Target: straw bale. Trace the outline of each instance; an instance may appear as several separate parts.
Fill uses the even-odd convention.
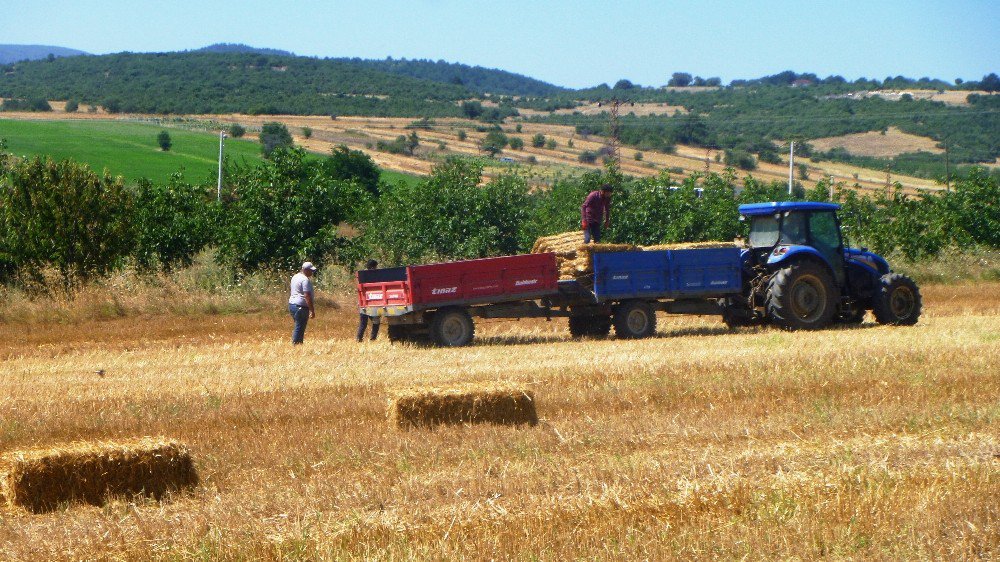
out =
[[[401,428],[430,427],[442,424],[458,424],[489,423],[505,425],[536,425],[538,421],[534,397],[530,391],[508,386],[486,386],[465,385],[458,387],[443,389],[431,388],[407,389],[396,392],[390,400],[388,415],[391,424]]]
[[[728,248],[737,247],[734,242],[716,241],[708,241],[704,242],[688,242],[643,246],[641,249],[645,251],[672,250],[694,249],[717,248]]]
[[[167,492],[197,485],[198,478],[189,449],[177,441],[149,437],[125,441],[77,442],[46,449],[42,448],[10,451],[0,456],[0,495],[10,507],[19,506],[36,513],[50,511],[67,502],[82,502],[94,505],[103,505],[110,497],[119,496],[144,495],[160,500]]]

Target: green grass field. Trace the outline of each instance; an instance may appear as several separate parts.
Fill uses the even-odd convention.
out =
[[[172,173],[183,170],[187,180],[193,182],[214,181],[218,154],[218,137],[212,133],[117,121],[27,121],[0,119],[0,139],[6,139],[9,152],[19,156],[50,156],[55,159],[71,159],[88,164],[96,170],[107,169],[113,174],[132,180],[144,177],[156,182],[163,182]],[[230,139],[226,141],[225,153],[230,162],[260,160],[260,146],[254,139]],[[419,181],[419,177],[383,169],[382,179],[391,183]],[[173,146],[165,153],[158,148],[156,137],[161,130],[168,130]]]
[[[157,182],[165,180],[169,175],[183,169],[187,180],[198,182],[213,178],[217,168],[218,137],[210,133],[115,121],[21,121],[0,119],[0,138],[6,139],[9,152],[21,156],[50,156],[56,159],[70,158],[88,164],[96,170],[108,169],[113,175],[121,175],[128,179],[145,177]],[[259,144],[250,140],[226,139],[226,155],[231,161],[243,159],[254,160],[261,158]],[[166,152],[159,150],[155,136],[162,130],[167,130],[171,136],[172,148]]]

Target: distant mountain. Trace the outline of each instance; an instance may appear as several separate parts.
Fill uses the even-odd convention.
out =
[[[65,57],[83,55],[89,54],[79,50],[55,46],[37,45],[20,45],[0,44],[0,64],[6,64],[19,61],[45,59],[50,53],[56,57]]]
[[[354,59],[334,59],[385,72],[443,83],[461,85],[478,93],[541,97],[550,96],[569,91],[564,88],[518,74],[506,71],[443,61],[394,59],[372,60]]]
[[[218,43],[194,50],[194,52],[225,53],[257,54],[262,55],[287,56],[295,56],[294,53],[288,51],[275,49],[254,47],[243,44]]]
[[[476,95],[464,86],[393,74],[350,62],[312,58],[244,53],[175,52],[171,53],[124,53],[15,63],[0,75],[0,98],[71,100],[102,106],[110,112],[173,114],[186,113],[232,113],[327,115],[416,116],[439,117],[463,115],[458,102]]]

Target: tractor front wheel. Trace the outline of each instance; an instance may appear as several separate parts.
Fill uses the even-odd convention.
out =
[[[881,289],[874,299],[873,313],[878,324],[905,325],[912,325],[916,323],[921,313],[922,305],[922,299],[916,283],[908,277],[897,273],[889,273],[880,278]]]

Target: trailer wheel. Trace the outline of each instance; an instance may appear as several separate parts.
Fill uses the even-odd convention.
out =
[[[880,324],[905,325],[912,325],[916,323],[920,315],[922,306],[922,299],[916,283],[908,277],[897,273],[890,273],[881,277],[881,291],[874,297],[873,310],[876,321]]]
[[[766,300],[766,307],[768,318],[781,327],[792,330],[799,329],[817,329],[829,325],[836,313],[837,297],[832,277],[824,266],[807,261],[802,261],[781,269],[773,275],[768,284]]]
[[[610,316],[594,315],[589,316],[572,316],[568,318],[569,329],[571,336],[575,338],[588,337],[606,337],[610,332],[612,323]]]
[[[467,310],[461,307],[446,307],[436,312],[430,326],[431,337],[436,344],[443,347],[457,347],[464,346],[470,343],[474,336],[474,326],[473,321]]]
[[[620,338],[627,338],[632,339],[649,337],[656,332],[656,319],[655,312],[647,302],[636,300],[622,302],[615,309],[613,318],[616,336]]]

